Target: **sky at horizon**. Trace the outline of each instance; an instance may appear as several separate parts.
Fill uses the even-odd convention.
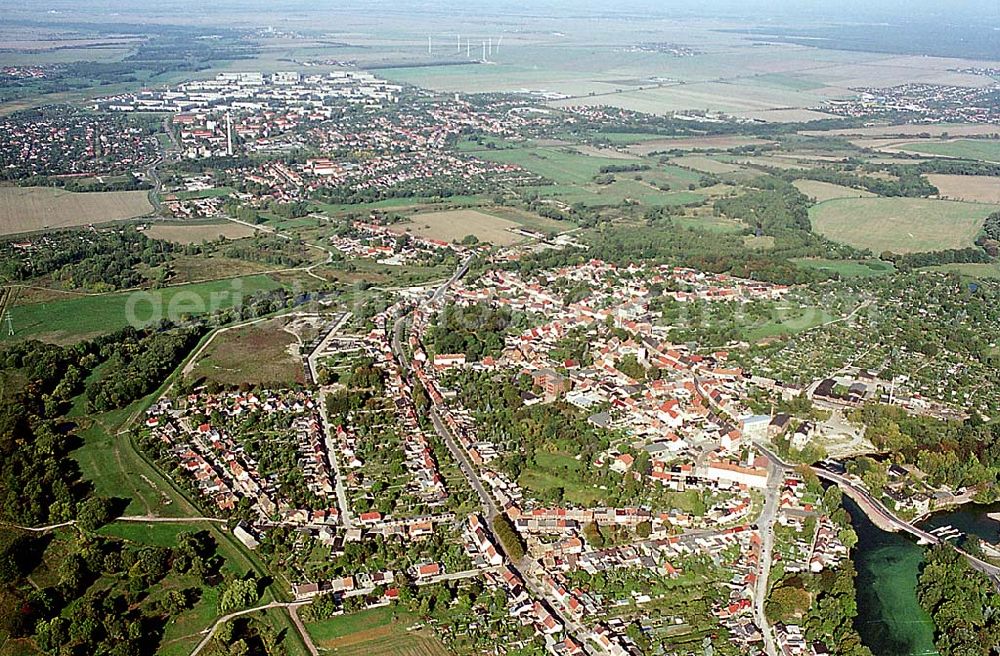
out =
[[[446,0],[215,0],[208,5],[200,0],[161,0],[152,4],[133,0],[39,0],[26,7],[23,0],[0,0],[0,11],[14,12],[22,19],[33,14],[40,20],[58,20],[61,15],[129,15],[141,22],[144,14],[159,15],[192,10],[222,13],[243,10],[268,14],[279,13],[284,9],[318,14],[399,12],[434,13],[453,11],[463,12],[479,8],[489,13],[530,15],[560,13],[579,16],[639,15],[720,18],[741,18],[761,21],[819,19],[846,23],[894,20],[909,22],[931,21],[966,22],[997,22],[1000,32],[1000,0],[790,0]]]

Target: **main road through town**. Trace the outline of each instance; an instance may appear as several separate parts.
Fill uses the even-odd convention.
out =
[[[435,405],[430,412],[430,418],[435,430],[459,465],[464,476],[479,498],[483,513],[486,519],[484,527],[493,543],[502,546],[492,529],[493,520],[499,513],[496,502],[486,489],[467,453],[457,441],[440,416],[439,409]],[[594,654],[594,645],[587,641],[594,635],[565,611],[561,604],[546,595],[537,563],[527,556],[517,563],[508,557],[508,565],[524,582],[526,587],[536,599],[545,599],[563,625],[568,635],[575,635],[585,654]],[[403,345],[403,335],[406,317],[403,312],[392,325],[391,343],[394,354],[404,371],[410,371]],[[443,283],[425,303],[436,304],[443,300],[449,288],[467,273],[473,258],[464,259],[451,278]]]

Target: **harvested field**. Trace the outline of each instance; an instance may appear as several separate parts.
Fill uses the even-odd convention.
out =
[[[149,214],[153,209],[146,192],[138,191],[75,193],[48,187],[0,187],[0,233],[5,235],[50,229],[71,227],[133,218]]]
[[[176,223],[155,223],[145,230],[145,234],[152,238],[183,244],[201,243],[205,241],[212,241],[222,237],[234,240],[251,236],[256,233],[255,229],[246,225],[228,221],[216,223],[198,223],[194,224]]]
[[[722,174],[739,172],[744,170],[743,168],[734,164],[723,162],[703,156],[697,155],[689,155],[683,157],[671,160],[673,164],[698,171],[711,174]]]
[[[798,109],[776,108],[775,109],[761,110],[745,112],[738,112],[734,115],[744,118],[768,122],[803,122],[830,119],[836,118],[834,115],[803,108]]]
[[[999,134],[1000,130],[996,125],[978,124],[947,124],[943,125],[897,125],[851,128],[826,131],[803,131],[802,134],[813,136],[832,136],[893,137],[899,135],[912,137],[924,134],[936,137],[946,133],[952,136],[965,136]]]
[[[989,205],[911,198],[849,198],[830,200],[811,207],[809,213],[814,229],[828,238],[860,248],[869,248],[876,254],[887,250],[899,253],[923,252],[971,246],[980,231],[983,221],[995,208]]]
[[[424,237],[448,242],[459,241],[469,235],[475,235],[479,240],[497,245],[509,245],[520,241],[524,238],[508,230],[519,227],[518,223],[476,210],[454,210],[415,215],[406,223],[396,225],[409,233]]]
[[[751,137],[729,136],[717,136],[715,137],[690,137],[658,139],[650,140],[628,146],[627,151],[636,155],[645,156],[655,152],[673,150],[727,150],[733,148],[751,145],[765,145],[773,142]]]
[[[772,167],[787,170],[810,168],[810,164],[788,159],[783,159],[779,157],[737,157],[732,160],[740,164]]]
[[[797,189],[808,197],[816,199],[817,202],[822,202],[833,199],[842,198],[870,198],[876,195],[865,190],[861,190],[825,182],[810,180],[798,180],[792,183]]]
[[[931,183],[939,189],[939,197],[949,199],[988,203],[995,203],[1000,204],[1000,178],[987,176],[975,176],[931,174],[926,176]]]
[[[574,148],[582,154],[594,157],[600,157],[613,159],[630,160],[636,160],[640,158],[636,155],[609,148],[600,148],[588,145],[581,145]]]

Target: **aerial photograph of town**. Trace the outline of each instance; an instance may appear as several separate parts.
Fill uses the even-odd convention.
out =
[[[0,656],[1000,656],[1000,2],[993,0],[74,0],[0,1]]]

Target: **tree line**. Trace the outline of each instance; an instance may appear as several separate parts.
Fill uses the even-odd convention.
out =
[[[925,564],[919,578],[917,593],[920,604],[928,611],[935,626],[935,645],[942,656],[992,656],[1000,645],[1000,599],[991,580],[986,575],[972,569],[964,557],[948,544],[934,546],[927,554]]]
[[[149,393],[162,383],[168,374],[175,369],[204,333],[204,327],[200,325],[168,332],[153,332],[138,339],[121,342],[110,348],[110,354],[107,358],[107,373],[89,386],[86,393],[88,407],[93,411],[102,412],[123,407]]]

